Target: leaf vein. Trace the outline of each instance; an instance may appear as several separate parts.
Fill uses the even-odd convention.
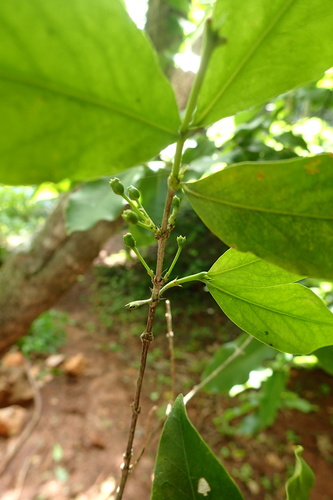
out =
[[[218,199],[211,196],[207,196],[192,190],[188,186],[184,185],[183,188],[188,195],[188,193],[194,197],[200,198],[218,204],[227,206],[238,209],[251,211],[256,212],[262,212],[270,214],[287,216],[304,218],[308,218],[320,220],[324,220],[333,221],[333,216],[327,216],[311,214],[291,212],[261,207],[253,207],[230,201]]]
[[[321,325],[327,325],[333,328],[333,321],[331,322],[305,318],[306,317],[299,316],[269,307],[262,304],[259,304],[243,297],[236,295],[229,291],[221,287],[215,285],[212,280],[207,284],[208,288],[214,288],[219,291],[234,298],[239,301],[243,301],[244,302],[251,306],[254,306],[271,312],[276,314],[281,315],[302,321],[311,324],[315,323]],[[285,286],[283,285],[275,285],[278,286]],[[272,287],[264,287],[267,288],[274,288]],[[300,285],[293,285],[296,286],[302,286]]]
[[[46,91],[54,93],[66,98],[73,99],[85,104],[87,104],[104,109],[104,110],[111,111],[117,114],[125,116],[143,124],[169,134],[176,138],[177,134],[172,130],[141,115],[132,110],[128,109],[113,102],[104,100],[95,96],[89,95],[74,89],[68,88],[56,83],[50,82],[43,80],[38,80],[28,76],[19,75],[0,69],[0,79],[6,80],[10,82],[14,82],[19,84],[37,88]]]
[[[205,118],[209,113],[213,107],[215,107],[217,102],[228,88],[241,72],[253,55],[259,48],[264,42],[271,32],[283,17],[294,2],[294,0],[289,0],[285,6],[281,10],[268,26],[267,28],[258,39],[241,63],[235,70],[234,72],[226,82],[225,84],[216,95],[215,98],[212,98],[209,103],[203,111],[201,115],[196,121],[196,125],[197,125],[204,121]]]

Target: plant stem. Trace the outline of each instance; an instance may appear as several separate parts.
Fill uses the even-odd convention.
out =
[[[143,266],[146,270],[149,276],[151,277],[153,276],[153,272],[148,265],[145,260],[142,256],[140,252],[137,247],[136,247],[132,249],[142,264]]]
[[[190,127],[195,109],[196,109],[199,93],[201,89],[208,65],[212,54],[214,50],[223,40],[220,40],[217,33],[212,28],[212,22],[211,18],[208,18],[205,23],[204,40],[204,44],[200,62],[200,66],[190,93],[186,108],[181,130],[181,132],[186,131]]]
[[[250,343],[254,337],[248,336],[245,340],[240,346],[235,348],[234,352],[220,365],[203,380],[199,384],[195,385],[192,389],[183,399],[185,406],[191,398],[208,383],[213,379],[231,363],[235,359],[240,355],[244,354],[244,350]]]
[[[134,400],[132,404],[132,415],[127,445],[122,466],[122,473],[120,483],[117,492],[116,500],[122,500],[125,487],[131,467],[131,462],[133,451],[133,445],[138,416],[140,412],[140,399],[142,386],[150,343],[153,341],[153,334],[152,332],[156,308],[159,302],[159,297],[160,291],[165,282],[162,277],[163,265],[166,241],[169,236],[168,223],[174,191],[169,186],[165,204],[160,234],[158,241],[156,268],[156,273],[152,279],[153,285],[151,300],[149,307],[146,327],[145,331],[141,336],[141,355],[140,366],[136,386]]]
[[[124,459],[122,466],[122,472],[120,484],[117,490],[116,500],[121,500],[123,496],[124,490],[131,467],[131,462],[133,451],[133,445],[134,437],[138,416],[141,410],[140,405],[140,400],[142,385],[146,364],[149,347],[153,337],[151,333],[145,332],[141,335],[142,348],[141,349],[141,358],[139,371],[136,385],[136,389],[133,403],[132,404],[132,416],[127,445],[126,450],[123,457]]]
[[[166,308],[166,312],[165,314],[167,325],[167,336],[169,345],[170,357],[170,364],[171,386],[171,399],[173,404],[175,397],[175,365],[174,344],[173,340],[174,334],[172,327],[172,318],[170,301],[166,300],[165,304]]]
[[[166,243],[172,229],[168,227],[168,222],[171,211],[171,207],[174,194],[180,187],[180,170],[184,143],[188,135],[189,129],[196,106],[199,94],[208,64],[215,47],[221,43],[221,41],[218,36],[212,29],[211,20],[207,20],[206,24],[204,48],[201,60],[201,64],[191,91],[187,105],[177,144],[175,156],[171,173],[168,179],[168,188],[160,231],[158,234],[158,241],[156,265],[156,271],[152,279],[153,286],[146,327],[145,331],[141,336],[141,361],[137,380],[134,400],[132,406],[132,416],[127,445],[122,466],[122,474],[120,484],[117,490],[116,500],[122,500],[125,487],[131,467],[131,461],[134,437],[138,416],[140,412],[140,398],[142,385],[150,343],[154,340],[152,332],[156,308],[159,302],[162,289],[167,290],[164,286],[166,281],[163,277],[163,266]],[[192,281],[191,277],[187,277],[169,283],[170,286],[176,286],[188,281]],[[203,280],[206,273],[200,273],[197,275],[193,275],[192,279],[199,279],[199,274]]]
[[[164,292],[171,287],[180,286],[185,283],[193,281],[205,281],[207,278],[207,272],[203,271],[205,272],[202,272],[191,275],[181,278],[177,278],[168,283],[160,290],[159,297],[161,297]]]
[[[176,254],[167,272],[164,277],[166,279],[168,279],[170,275],[171,274],[173,269],[177,262],[179,257],[182,250],[182,248],[180,247],[178,247]]]
[[[181,163],[181,158],[183,146],[186,139],[193,120],[193,116],[196,109],[199,95],[204,79],[208,65],[215,48],[225,42],[225,40],[220,38],[217,33],[212,28],[212,20],[208,18],[205,25],[204,39],[204,43],[199,70],[196,75],[189,97],[186,107],[185,113],[180,131],[180,138],[177,145],[172,172],[173,183],[174,188],[180,180],[179,176]]]

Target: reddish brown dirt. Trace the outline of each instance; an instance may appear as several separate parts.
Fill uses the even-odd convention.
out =
[[[43,408],[39,424],[0,479],[0,499],[5,500],[111,500],[112,486],[119,476],[119,468],[125,446],[131,410],[130,406],[136,377],[136,368],[140,343],[137,337],[130,336],[123,350],[112,352],[104,347],[117,342],[117,333],[90,332],[87,326],[92,320],[86,304],[80,300],[82,289],[78,285],[59,303],[59,308],[68,311],[75,324],[67,326],[68,342],[61,350],[67,357],[82,352],[88,361],[83,374],[75,378],[66,376],[61,370],[54,374],[46,373],[44,360],[34,360],[33,365],[38,366],[45,383],[41,389]],[[212,417],[235,402],[229,399],[201,394],[188,405],[188,413],[193,423],[218,455],[224,446],[231,450],[230,456],[223,460],[226,467],[235,475],[246,499],[277,500],[285,498],[284,481],[289,475],[294,463],[292,444],[287,440],[286,431],[294,433],[305,449],[304,456],[316,474],[316,484],[310,500],[328,500],[333,498],[333,379],[321,371],[293,371],[290,386],[319,407],[317,412],[308,414],[287,410],[281,411],[273,427],[252,438],[220,436],[212,422]],[[157,438],[149,446],[130,478],[124,500],[148,500],[149,496],[156,444]],[[145,426],[153,430],[158,422],[154,415],[150,420],[146,417],[154,404],[150,398],[157,388],[157,376],[164,371],[167,375],[167,363],[158,362],[148,368],[137,435],[135,452],[139,453],[144,442]],[[177,369],[178,389],[186,392],[193,382],[186,375],[186,364],[192,364],[198,355],[188,353]],[[0,456],[3,460],[15,438],[0,440]],[[169,388],[158,382],[159,399],[156,404],[165,402],[169,395]],[[166,339],[161,337],[153,344],[167,353]],[[62,450],[62,457],[55,457],[55,447]],[[252,467],[246,472],[245,463]]]

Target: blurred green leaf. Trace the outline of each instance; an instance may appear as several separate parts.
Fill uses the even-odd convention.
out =
[[[236,485],[200,436],[188,419],[183,402],[182,396],[178,396],[168,417],[163,430],[159,446],[157,459],[155,467],[153,487],[151,500],[164,500],[168,499],[187,500],[201,500],[206,496],[211,500],[220,500],[224,498],[231,500],[239,500],[243,498]]]
[[[59,462],[62,460],[63,456],[63,449],[60,443],[56,443],[53,447],[52,454],[53,461],[58,462]]]
[[[292,477],[287,481],[286,486],[287,500],[309,500],[311,491],[313,487],[314,483],[314,476],[313,472],[309,466],[301,456],[303,450],[303,446],[297,446],[294,451],[295,453],[296,461],[294,473]]]
[[[67,482],[69,478],[69,475],[68,470],[61,466],[57,466],[54,470],[55,479],[61,483],[65,483]]]
[[[320,278],[333,279],[333,260],[330,255],[333,244],[333,157],[330,153],[317,156],[274,162],[250,163],[237,164],[195,182],[183,184],[184,190],[193,208],[211,231],[227,244],[241,251],[249,251],[262,258],[296,273]]]
[[[265,0],[253,0],[249,2],[230,0],[217,0],[213,14],[213,27],[228,40],[226,44],[216,49],[210,61],[201,92],[193,124],[200,127],[264,102],[277,95],[285,92],[290,89],[318,79],[332,65],[333,55],[332,32],[333,16],[333,3],[314,0],[276,0],[272,2]]]
[[[285,388],[288,376],[287,370],[274,370],[271,376],[263,383],[262,388],[259,405],[257,413],[258,425],[257,430],[269,427],[274,423],[277,413],[281,405],[281,393]]]
[[[0,87],[1,101],[0,124],[0,181],[7,184],[38,183],[45,180],[58,181],[64,178],[86,179],[111,174],[153,157],[164,147],[176,140],[180,120],[173,92],[158,65],[156,56],[145,36],[130,19],[121,0],[59,0],[55,1],[33,0],[23,3],[19,0],[3,0],[0,4]]]
[[[260,366],[264,360],[273,358],[277,355],[275,350],[254,339],[244,348],[239,356],[237,357],[213,379],[204,386],[205,391],[213,393],[228,393],[231,388],[235,385],[243,384],[248,380],[250,372]],[[247,336],[247,333],[238,337],[236,341],[226,343],[216,351],[206,367],[202,375],[202,381],[228,359],[234,352],[243,343]]]
[[[308,413],[313,412],[318,410],[318,407],[307,400],[300,397],[297,393],[290,391],[284,391],[281,395],[281,406],[285,408],[292,409],[299,411],[303,413]]]
[[[282,370],[274,370],[271,376],[262,384],[257,403],[257,408],[255,412],[247,416],[242,420],[237,428],[237,434],[244,435],[252,435],[259,431],[271,426],[275,421],[278,411],[282,405],[281,394],[285,387],[287,380],[287,372]]]
[[[318,364],[322,369],[328,373],[328,374],[333,375],[333,346],[326,346],[317,350],[313,353],[318,359]]]
[[[298,278],[250,254],[244,254],[231,249],[219,258],[208,272],[206,286],[218,304],[228,317],[238,326],[262,342],[284,352],[288,352],[296,354],[307,354],[322,346],[333,344],[333,316],[321,300],[312,291],[298,284],[288,284]]]

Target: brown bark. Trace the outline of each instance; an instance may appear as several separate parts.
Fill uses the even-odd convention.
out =
[[[69,287],[74,284],[78,276],[87,270],[105,242],[116,232],[121,223],[121,218],[113,222],[100,221],[92,228],[83,232],[75,232],[69,235],[66,232],[64,211],[66,206],[68,194],[60,202],[52,214],[48,218],[42,230],[37,234],[28,250],[15,253],[10,256],[4,264],[0,271],[0,354],[4,353],[16,340],[26,333],[32,321],[44,311],[52,307]]]

